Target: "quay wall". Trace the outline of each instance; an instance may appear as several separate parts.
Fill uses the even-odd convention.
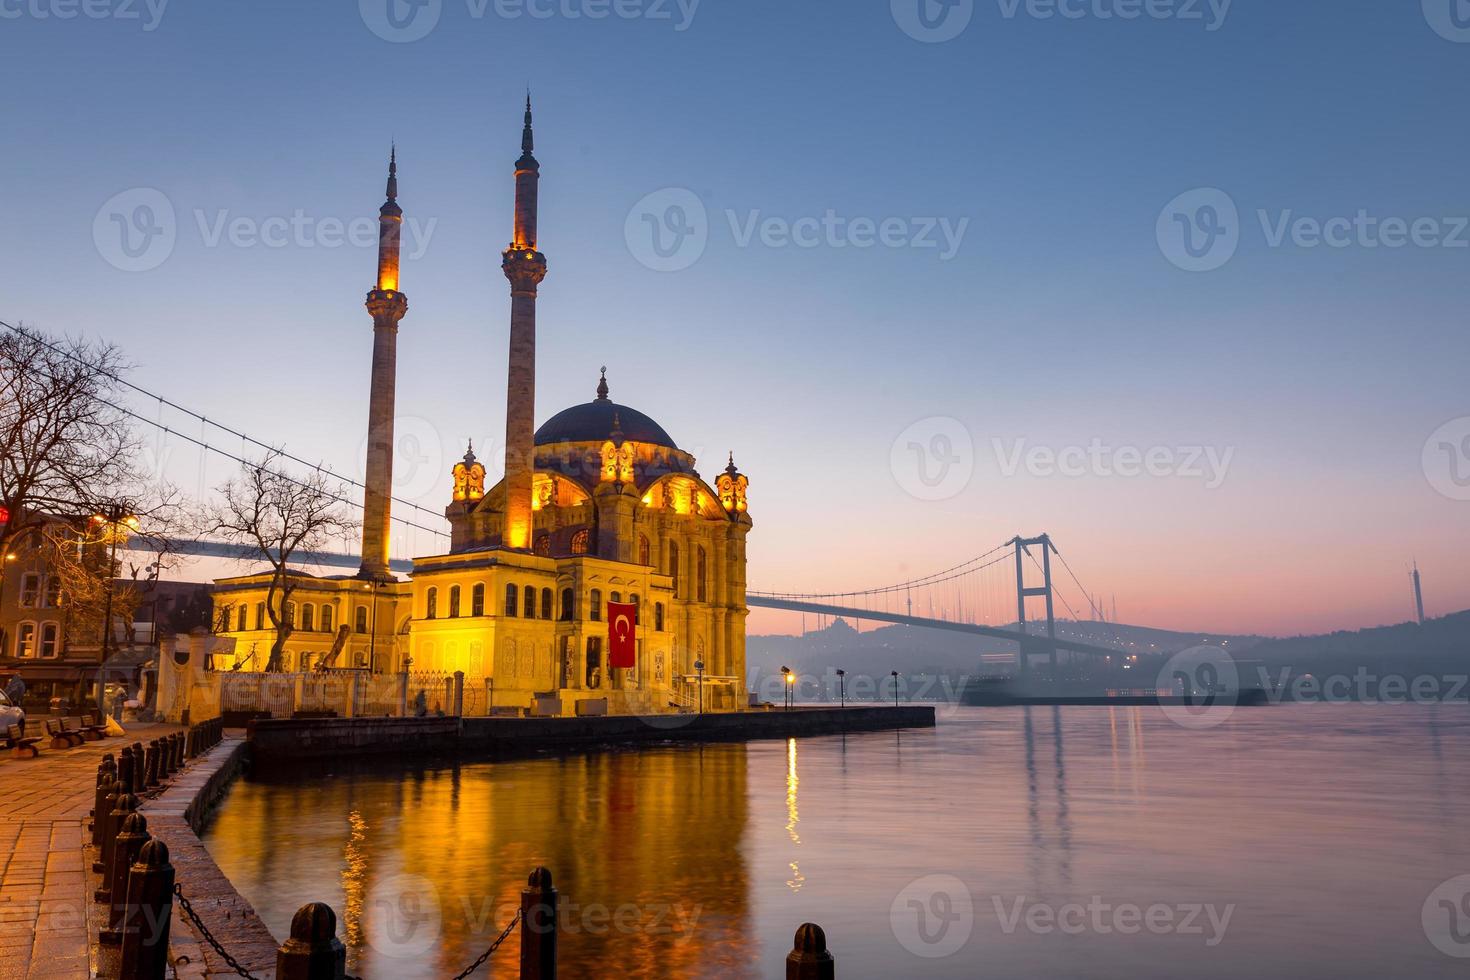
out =
[[[282,763],[349,756],[403,755],[453,755],[489,757],[626,745],[705,741],[736,741],[931,727],[935,726],[935,708],[925,705],[904,705],[896,707],[800,708],[767,711],[673,715],[528,718],[436,718],[261,719],[250,722],[248,732],[253,758],[260,763]]]

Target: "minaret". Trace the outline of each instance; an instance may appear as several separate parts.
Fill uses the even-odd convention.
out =
[[[358,576],[375,580],[390,580],[389,561],[396,374],[396,347],[398,327],[407,310],[406,296],[398,290],[402,210],[397,201],[396,145],[391,152],[385,204],[381,207],[377,285],[367,296],[366,306],[373,319],[374,340],[371,376],[361,567]]]
[[[537,207],[539,164],[533,154],[531,99],[528,92],[525,113],[521,155],[515,165],[516,192],[514,238],[503,255],[502,269],[510,283],[512,300],[509,348],[504,487],[506,496],[502,546],[509,549],[531,550],[533,529],[532,497],[534,462],[535,343],[537,287],[547,274],[546,257],[537,250]]]
[[[1417,561],[1415,561],[1412,572],[1412,582],[1416,609],[1417,623],[1422,626],[1425,621],[1425,617],[1420,573],[1417,567]]]

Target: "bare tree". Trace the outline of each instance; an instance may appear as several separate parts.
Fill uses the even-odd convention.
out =
[[[85,518],[96,512],[99,503],[140,482],[134,463],[139,446],[125,413],[115,406],[119,374],[128,367],[116,346],[74,339],[50,340],[27,328],[0,324],[0,504],[9,512],[9,521],[0,526],[0,555],[18,536],[38,530],[55,518]]]
[[[257,464],[245,464],[240,476],[217,488],[222,501],[211,508],[206,523],[207,531],[252,549],[271,566],[271,578],[265,608],[275,634],[266,671],[280,670],[285,645],[295,627],[285,611],[298,582],[290,563],[306,553],[322,550],[333,540],[349,538],[357,525],[344,511],[345,488],[319,470],[297,479],[281,470],[281,453],[273,451]]]

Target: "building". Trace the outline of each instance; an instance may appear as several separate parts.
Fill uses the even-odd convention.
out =
[[[293,625],[283,669],[353,668],[380,673],[407,670],[460,672],[497,707],[530,708],[538,696],[569,714],[584,700],[615,713],[744,708],[748,481],[731,458],[711,486],[664,428],[643,412],[612,400],[605,368],[590,401],[567,409],[534,427],[536,299],[548,265],[538,241],[539,164],[534,155],[531,106],[527,100],[520,158],[515,163],[515,228],[501,261],[511,291],[504,478],[487,489],[485,467],[470,450],[446,477],[449,553],[416,558],[410,580],[395,579],[388,567],[397,336],[409,304],[399,285],[399,233],[403,213],[397,201],[396,152],[390,160],[387,200],[381,209],[377,287],[366,298],[374,329],[361,568],[356,576],[325,577],[293,573],[286,615]],[[268,572],[218,581],[215,600],[218,628],[235,641],[235,669],[260,670],[275,636],[265,606],[271,576]],[[632,669],[608,666],[608,603],[631,603],[636,609],[636,657]]]

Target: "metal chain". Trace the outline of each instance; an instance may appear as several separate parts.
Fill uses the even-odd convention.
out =
[[[505,940],[522,917],[522,910],[517,910],[516,914],[499,936],[480,957],[464,970],[453,978],[453,980],[464,980],[486,962]]]
[[[244,967],[229,953],[223,947],[214,937],[194,910],[191,904],[183,894],[180,886],[176,883],[173,890],[183,912],[207,942],[224,960],[234,971],[246,980],[259,980]]]

